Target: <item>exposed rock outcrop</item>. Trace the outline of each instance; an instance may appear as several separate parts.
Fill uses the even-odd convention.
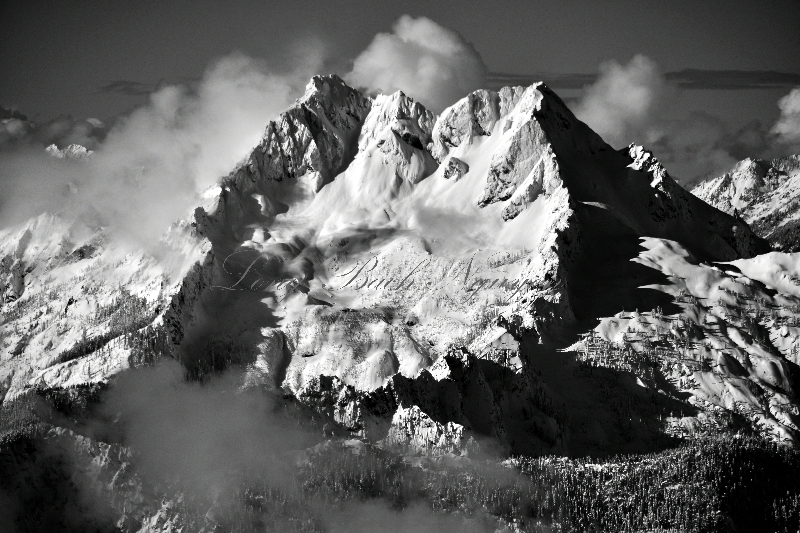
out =
[[[451,156],[448,160],[443,176],[446,179],[453,179],[457,182],[465,174],[469,171],[469,167],[466,163],[459,159]]]

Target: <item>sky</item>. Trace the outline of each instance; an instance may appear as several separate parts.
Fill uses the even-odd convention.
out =
[[[63,114],[106,119],[142,102],[142,94],[160,84],[199,78],[210,61],[234,51],[266,59],[281,69],[294,59],[292,50],[310,41],[322,42],[327,53],[324,67],[333,72],[347,71],[356,55],[368,45],[377,32],[386,32],[400,15],[425,16],[457,32],[474,45],[491,72],[518,74],[596,74],[600,62],[611,60],[626,62],[639,53],[657,62],[665,72],[679,72],[685,69],[771,71],[800,75],[800,4],[796,0],[755,2],[738,0],[718,1],[538,1],[382,2],[358,0],[293,1],[247,0],[145,0],[130,2],[3,0],[0,11],[0,101],[40,120]],[[775,103],[780,90],[730,90],[698,95],[693,105],[718,107],[729,120],[742,121],[737,115],[773,117],[778,113]],[[743,111],[742,101],[752,101]]]
[[[602,1],[557,0],[436,2],[432,1],[379,2],[373,1],[170,0],[45,2],[38,0],[4,0],[0,5],[0,105],[48,127],[36,131],[40,142],[84,142],[94,146],[95,117],[108,126],[145,108],[161,113],[167,100],[180,109],[212,104],[214,117],[223,115],[225,106],[235,108],[234,117],[250,116],[259,129],[277,112],[302,94],[302,80],[316,73],[337,73],[350,83],[373,91],[402,89],[437,112],[475,88],[494,88],[543,80],[555,90],[577,114],[616,148],[634,141],[652,148],[682,182],[721,170],[746,156],[778,156],[800,150],[800,94],[787,98],[794,87],[800,87],[800,4],[797,0],[745,1],[740,0]],[[214,92],[226,75],[261,91],[250,107],[241,105],[237,90]],[[0,140],[20,134],[0,131]],[[226,133],[235,129],[236,123],[225,123]],[[252,142],[249,130],[241,142]]]

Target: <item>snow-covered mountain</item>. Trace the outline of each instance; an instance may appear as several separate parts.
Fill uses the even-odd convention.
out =
[[[701,182],[691,190],[694,195],[721,210],[741,217],[753,230],[759,236],[769,241],[775,249],[787,252],[800,252],[800,211],[797,199],[800,188],[800,156],[795,155],[769,161],[749,158],[739,162],[735,167],[721,176]]]
[[[86,406],[111,382],[124,381],[158,359],[176,359],[187,379],[199,381],[233,367],[239,370],[235,390],[266,392],[293,416],[309,416],[350,455],[381,453],[385,450],[466,462],[473,452],[492,456],[591,455],[650,452],[694,439],[747,433],[794,445],[800,432],[800,262],[794,254],[771,252],[767,242],[792,225],[793,204],[779,201],[797,177],[797,159],[740,164],[735,171],[687,193],[647,149],[634,145],[615,151],[569,110],[545,84],[473,92],[436,116],[402,92],[370,98],[332,75],[312,78],[301,99],[266,126],[264,136],[245,159],[204,196],[204,204],[166,230],[158,244],[142,250],[116,239],[97,219],[50,212],[0,232],[0,392],[3,416],[16,417],[41,397]],[[42,449],[72,458],[73,478],[86,477],[104,509],[126,531],[185,530],[190,502],[169,486],[149,485],[134,465],[136,450],[104,437],[122,416],[117,413],[86,430],[69,415],[55,418],[41,436]],[[41,479],[36,451],[13,448],[6,472],[22,488]],[[275,447],[304,465],[324,455],[331,442],[300,451]],[[57,158],[92,158],[91,151],[47,149]],[[216,502],[203,508],[206,530],[214,529]],[[788,222],[769,233],[760,228],[777,217]],[[176,386],[155,382],[148,395]]]
[[[650,151],[636,145],[616,152],[587,126],[545,84],[472,93],[437,116],[401,92],[369,98],[334,76],[313,77],[303,97],[268,125],[260,143],[211,193],[211,202],[166,232],[161,254],[132,250],[104,238],[102,229],[47,213],[0,235],[4,295],[0,373],[7,402],[34,388],[100,383],[156,352],[178,358],[190,376],[198,377],[233,364],[247,368],[247,383],[283,392],[329,417],[342,430],[369,440],[429,452],[459,451],[475,440],[506,453],[646,451],[654,436],[719,426],[722,413],[734,412],[747,424],[765,424],[773,438],[793,440],[797,432],[793,314],[797,295],[781,280],[798,272],[791,256],[759,256],[770,249],[744,222],[703,202],[676,184]],[[599,365],[619,378],[614,401],[603,401],[596,380],[582,369]],[[597,357],[600,340],[611,358]],[[621,419],[640,421],[623,428]]]

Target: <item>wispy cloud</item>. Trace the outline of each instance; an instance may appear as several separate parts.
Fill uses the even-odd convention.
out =
[[[104,93],[111,93],[137,96],[148,95],[156,90],[158,84],[126,80],[115,80],[99,88],[97,92]]]
[[[98,93],[117,94],[132,96],[147,96],[165,87],[172,85],[181,85],[193,90],[198,88],[202,82],[202,78],[183,77],[170,82],[162,79],[157,82],[146,82],[130,80],[114,80],[96,89]]]
[[[791,73],[775,71],[716,70],[684,69],[684,70],[666,73],[665,78],[683,89],[721,89],[730,90],[753,89],[772,89],[791,88],[800,84],[800,73]]]

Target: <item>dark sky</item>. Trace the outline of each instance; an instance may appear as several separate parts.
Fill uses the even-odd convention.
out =
[[[677,81],[685,69],[697,69],[686,106],[711,110],[734,124],[760,116],[766,123],[777,116],[776,100],[800,80],[800,4],[797,0],[765,1],[586,1],[570,0],[505,2],[480,0],[462,2],[331,0],[320,1],[212,0],[66,1],[0,0],[0,104],[13,105],[34,119],[44,120],[60,114],[106,119],[145,101],[142,93],[158,84],[197,79],[211,60],[235,50],[266,59],[281,69],[291,50],[308,39],[321,39],[330,55],[325,69],[341,73],[348,71],[354,57],[369,44],[376,33],[389,31],[393,22],[402,14],[423,15],[457,31],[474,44],[491,72],[530,74],[546,79],[561,73],[575,85],[575,74],[594,75],[600,62],[611,59],[625,63],[638,52],[652,58]],[[746,88],[766,80],[770,88]],[[726,89],[708,89],[727,79]],[[726,74],[722,70],[763,72]],[[560,87],[569,94],[569,82]],[[795,75],[781,78],[775,72]],[[111,85],[116,91],[100,90]]]

